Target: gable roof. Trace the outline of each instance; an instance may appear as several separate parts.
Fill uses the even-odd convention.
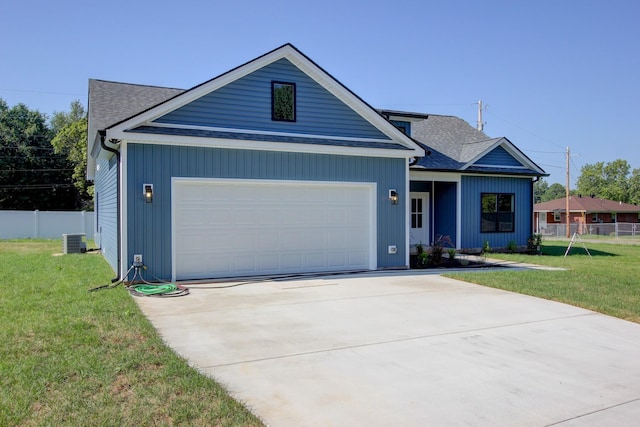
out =
[[[631,213],[640,212],[640,206],[599,198],[573,196],[569,196],[569,211],[592,213],[605,212],[629,212]],[[566,197],[540,203],[534,205],[534,211],[539,212],[566,211]]]
[[[380,141],[379,152],[373,151],[370,155],[383,155],[384,150],[403,151],[402,158],[423,154],[422,148],[411,139],[398,130],[369,105],[289,43],[274,50],[188,90],[175,89],[136,85],[119,86],[111,81],[109,85],[99,81],[93,81],[93,85],[101,89],[113,90],[114,93],[107,94],[102,107],[96,104],[96,114],[90,114],[89,155],[97,145],[97,133],[103,129],[110,133],[109,138],[122,139],[132,138],[132,132],[142,135],[150,133],[149,126],[153,126],[159,135],[193,138],[217,138],[216,131],[234,131],[234,129],[204,129],[194,126],[191,134],[187,135],[184,129],[163,130],[161,124],[153,123],[154,120],[192,102],[264,67],[283,58],[287,60],[381,132],[388,140]],[[126,90],[132,90],[131,99],[140,97],[142,101],[131,105],[121,112],[117,111],[118,107],[126,103],[129,96]],[[360,148],[357,143],[342,144],[347,150]],[[308,141],[317,145],[322,145],[323,141]],[[330,143],[341,138],[323,139]],[[236,140],[236,147],[241,148],[242,141]],[[254,149],[255,145],[247,144],[246,148]],[[283,144],[289,144],[293,141],[282,140]],[[202,130],[210,131],[206,136]],[[92,107],[90,94],[90,112]],[[341,144],[331,144],[335,147]]]
[[[538,176],[547,176],[545,172],[505,137],[491,138],[483,132],[476,129],[460,118],[453,116],[404,112],[388,110],[381,110],[382,114],[390,118],[401,120],[405,118],[411,122],[411,136],[423,145],[427,154],[413,165],[413,169],[446,170],[452,170],[498,174],[512,174]],[[507,152],[518,166],[485,165],[476,163],[499,147]]]

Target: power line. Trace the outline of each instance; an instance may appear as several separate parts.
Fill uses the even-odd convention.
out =
[[[29,93],[44,94],[63,95],[67,95],[84,96],[85,94],[76,93],[64,92],[46,91],[36,90],[16,89],[0,88],[0,91],[15,92]]]
[[[30,185],[8,185],[0,186],[0,190],[23,190],[44,189],[48,189],[67,188],[74,187],[74,184],[34,184]]]
[[[526,132],[537,138],[544,140],[559,148],[563,150],[562,153],[565,153],[564,148],[560,145],[553,141],[539,135],[535,134],[535,133],[516,124],[496,114],[492,111],[486,110],[489,114],[494,116],[513,126],[518,128],[525,132]]]
[[[46,172],[65,171],[72,171],[75,169],[71,168],[50,168],[46,169],[0,169],[0,172]]]
[[[562,151],[547,151],[529,150],[528,148],[527,152],[537,153],[546,154],[564,154],[564,152]]]
[[[549,167],[560,169],[564,169],[564,166],[553,165],[547,164],[538,163],[540,166]]]
[[[9,149],[16,150],[21,149],[36,150],[40,150],[53,151],[56,149],[53,147],[41,147],[25,145],[26,146],[12,146],[2,147],[2,149]]]

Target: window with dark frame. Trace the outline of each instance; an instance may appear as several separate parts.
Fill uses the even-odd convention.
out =
[[[481,233],[498,232],[511,232],[515,231],[515,215],[514,211],[515,203],[515,195],[510,193],[481,193]]]
[[[294,83],[290,83],[273,81],[271,94],[272,96],[272,120],[277,121],[283,121],[296,122],[296,86]]]

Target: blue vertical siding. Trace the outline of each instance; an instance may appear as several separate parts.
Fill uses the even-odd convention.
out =
[[[525,245],[532,231],[533,205],[532,182],[531,178],[518,178],[475,176],[462,176],[462,192],[461,221],[462,229],[461,244],[463,248],[481,248],[486,240],[493,247],[506,247],[510,241],[515,241],[517,245]],[[481,196],[483,192],[496,193],[515,193],[515,232],[501,233],[481,233]]]
[[[406,183],[406,159],[343,156],[316,154],[262,151],[141,144],[131,144],[126,145],[127,155],[127,230],[128,234],[127,263],[132,260],[133,254],[140,253],[151,273],[161,278],[170,279],[172,270],[171,247],[171,177],[259,179],[325,181],[377,182],[377,259],[379,268],[405,266],[407,245],[405,231],[406,217],[403,204],[391,205],[388,198],[388,189],[398,189],[401,200],[409,195],[403,194]],[[152,183],[154,187],[154,198],[151,204],[144,203],[141,186],[145,183]],[[397,254],[387,254],[388,245],[397,245]]]
[[[110,159],[98,159],[97,164],[99,169],[96,173],[94,184],[95,188],[94,208],[96,215],[96,230],[100,235],[100,248],[103,255],[114,271],[117,272],[118,266],[118,229],[117,225],[118,211],[118,206],[117,199],[118,195],[117,182],[117,176],[118,170],[117,159],[114,154]]]
[[[480,165],[500,166],[523,167],[523,165],[518,161],[502,147],[498,146],[490,152],[474,163]]]
[[[431,238],[436,239],[440,236],[448,236],[455,245],[457,235],[456,230],[457,211],[456,207],[457,203],[457,184],[453,182],[434,182],[434,231]]]
[[[159,123],[229,128],[262,131],[270,131],[344,137],[378,138],[385,139],[389,138],[286,59],[281,59],[260,69],[155,120]],[[296,84],[296,122],[273,121],[271,113],[271,83],[274,80]]]

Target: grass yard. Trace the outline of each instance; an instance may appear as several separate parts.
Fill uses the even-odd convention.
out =
[[[581,242],[575,243],[566,259],[564,255],[569,242],[557,241],[543,241],[543,256],[533,256],[514,254],[488,254],[490,258],[566,268],[566,271],[503,271],[448,274],[447,276],[483,285],[540,297],[566,303],[635,322],[640,324],[640,245],[620,245],[589,242],[584,243],[593,257],[587,255]]]
[[[164,344],[123,287],[89,293],[87,289],[109,283],[114,274],[101,256],[91,254],[53,255],[62,251],[62,245],[59,241],[0,241],[0,268],[1,274],[0,312],[0,426],[71,425],[121,426],[126,425],[251,426],[263,425],[245,407],[228,396],[225,390],[212,380],[198,373]]]

